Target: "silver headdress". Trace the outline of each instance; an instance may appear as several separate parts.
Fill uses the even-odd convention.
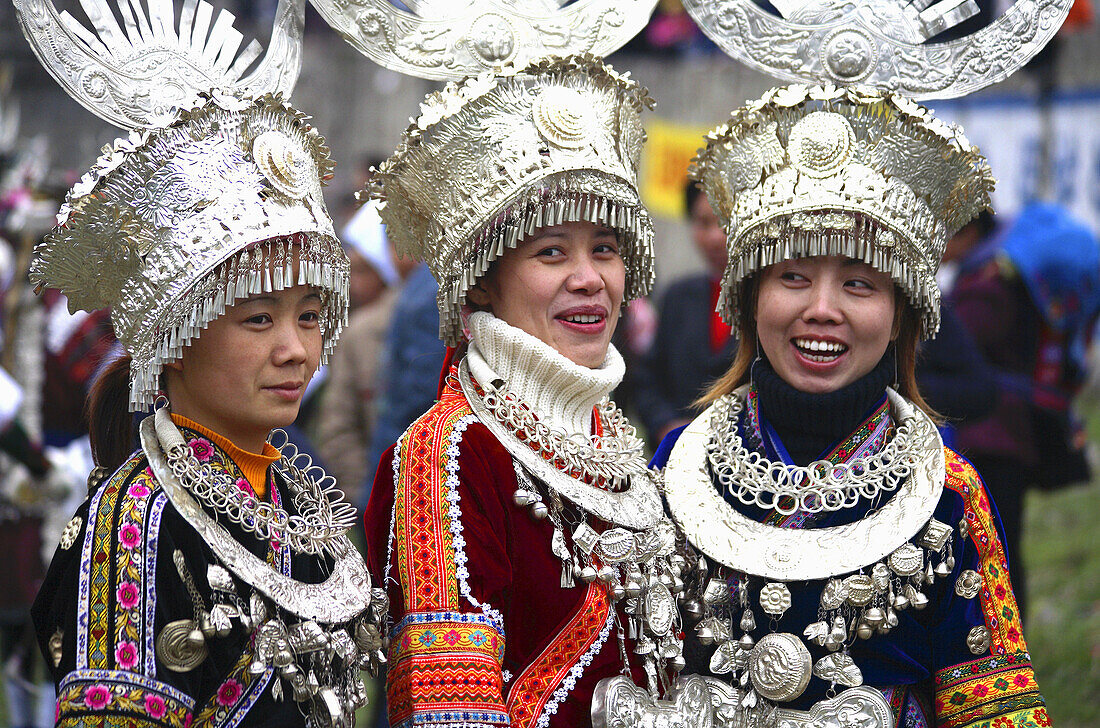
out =
[[[935,119],[927,109],[898,94],[867,87],[810,87],[799,85],[774,89],[734,112],[730,121],[710,133],[690,172],[694,180],[700,181],[727,233],[729,256],[718,309],[728,323],[735,323],[739,288],[746,277],[775,262],[801,256],[838,255],[859,259],[890,275],[922,316],[922,332],[926,338],[938,331],[940,294],[934,277],[950,235],[989,205],[993,182],[987,162],[957,127]]]
[[[440,336],[451,346],[461,339],[460,309],[469,288],[484,274],[492,262],[538,228],[578,220],[604,223],[617,231],[627,269],[627,299],[647,294],[653,280],[652,223],[637,191],[637,169],[644,136],[640,113],[652,103],[645,89],[591,55],[539,61],[520,71],[513,68],[472,78],[426,98],[419,118],[409,127],[398,150],[379,169],[372,182],[372,193],[387,202],[381,212],[390,236],[401,253],[427,262],[439,282]]]
[[[946,98],[965,95],[1008,77],[1033,57],[1056,33],[1074,0],[1016,0],[999,19],[974,33],[948,41],[930,42],[940,33],[979,13],[976,0],[858,0],[854,2],[834,2],[830,0],[772,0],[780,18],[750,0],[683,0],[683,4],[704,33],[731,56],[756,69],[787,82],[865,84],[893,90],[915,99]]]
[[[507,63],[520,68],[541,57],[588,53],[603,56],[617,49],[644,28],[657,0],[493,0],[405,0],[412,12],[400,9],[389,0],[310,0],[317,10],[351,45],[378,64],[409,75],[438,80],[457,80],[490,71]]]
[[[122,33],[103,0],[84,3],[99,38],[66,15],[58,15],[49,0],[15,0],[23,29],[40,59],[75,97],[102,117],[132,130],[128,137],[116,140],[67,196],[55,229],[37,249],[30,276],[39,285],[61,288],[73,310],[111,306],[115,333],[132,357],[130,409],[146,409],[153,403],[163,364],[178,359],[190,341],[237,299],[303,282],[325,291],[321,324],[326,358],[346,320],[348,264],[337,240],[320,189],[331,176],[333,164],[323,138],[307,122],[308,118],[282,102],[298,73],[303,5],[280,0],[271,51],[251,76],[237,81],[261,52],[255,43],[236,56],[241,39],[228,13],[220,13],[206,38],[213,12],[209,3],[185,0],[177,33],[171,3],[151,1],[147,18],[138,3],[118,3],[127,27]]]

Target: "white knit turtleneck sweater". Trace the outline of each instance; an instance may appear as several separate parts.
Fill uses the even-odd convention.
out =
[[[586,437],[592,435],[592,413],[594,406],[620,383],[625,373],[625,363],[615,348],[609,345],[604,362],[596,369],[576,364],[539,339],[485,312],[475,312],[468,319],[471,340],[467,356],[472,376],[484,387],[499,378],[506,383],[505,388],[525,403],[544,424],[568,436],[583,433]]]

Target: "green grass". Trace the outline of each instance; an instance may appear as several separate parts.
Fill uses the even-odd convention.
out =
[[[1029,580],[1029,609],[1025,632],[1039,685],[1045,697],[1053,724],[1061,728],[1093,728],[1100,725],[1100,604],[1100,537],[1096,534],[1100,519],[1100,480],[1088,485],[1050,493],[1030,492],[1026,500],[1023,557]]]

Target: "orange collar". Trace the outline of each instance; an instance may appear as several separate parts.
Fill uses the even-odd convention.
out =
[[[268,468],[281,457],[279,451],[270,444],[265,442],[263,452],[259,454],[243,450],[226,438],[187,418],[176,414],[171,414],[172,420],[179,426],[194,430],[211,441],[214,445],[220,449],[236,464],[255,493],[261,498],[266,497]]]

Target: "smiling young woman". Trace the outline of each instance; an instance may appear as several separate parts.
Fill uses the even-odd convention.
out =
[[[427,117],[376,174],[389,233],[399,249],[427,263],[440,283],[441,336],[452,349],[437,404],[414,423],[381,462],[365,517],[371,571],[390,586],[394,632],[387,684],[391,725],[558,727],[592,725],[609,690],[639,690],[624,673],[646,681],[655,694],[682,663],[673,585],[680,570],[674,535],[646,466],[641,441],[608,396],[624,375],[623,359],[610,343],[624,302],[644,294],[652,281],[651,224],[637,192],[636,171],[642,141],[640,114],[648,100],[643,89],[590,56],[549,60],[491,80],[471,80],[434,98],[448,113]],[[503,142],[485,145],[483,128],[504,130]],[[630,645],[615,623],[631,623]],[[642,604],[652,604],[652,619],[644,620]],[[481,169],[508,170],[489,179]],[[425,640],[428,635],[455,635],[448,640]]]
[[[718,310],[737,330],[741,345],[731,368],[700,400],[706,411],[662,442],[653,464],[663,468],[666,502],[685,538],[706,556],[710,577],[689,588],[703,617],[689,634],[691,667],[726,685],[711,692],[736,724],[770,720],[777,713],[792,724],[834,725],[857,713],[867,726],[1050,725],[1031,668],[999,538],[1000,524],[979,476],[965,460],[943,445],[929,409],[921,398],[914,377],[917,344],[939,326],[939,293],[933,278],[949,233],[986,206],[991,186],[984,158],[960,135],[889,92],[794,87],[774,90],[710,135],[694,169],[728,233],[729,256]]]

